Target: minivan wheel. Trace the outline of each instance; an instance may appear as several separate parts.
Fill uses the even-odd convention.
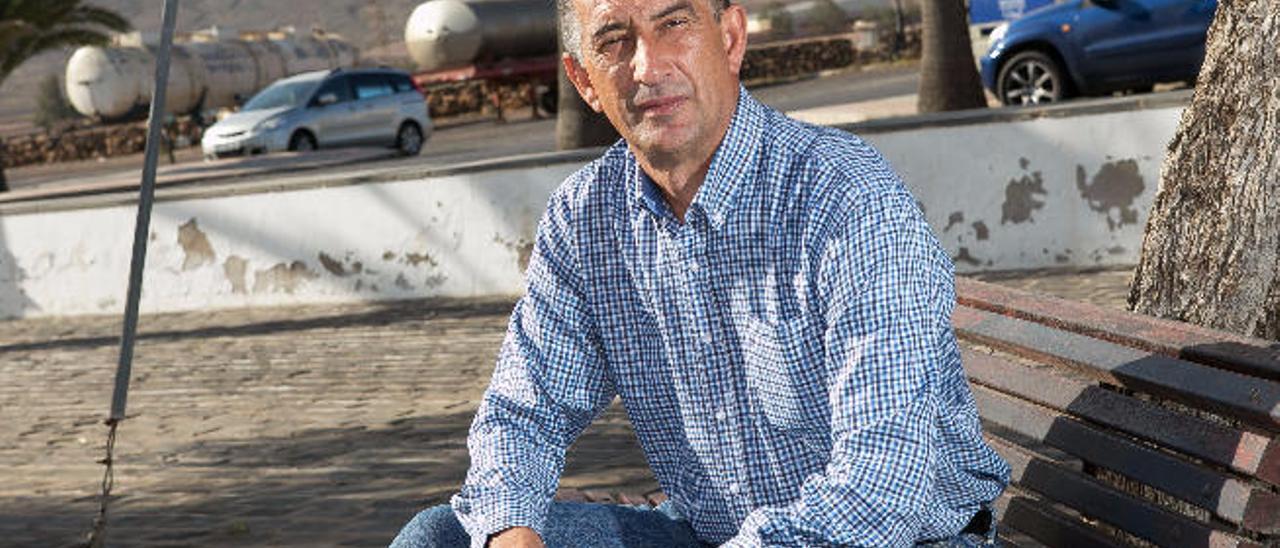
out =
[[[416,124],[408,123],[403,123],[397,132],[396,149],[400,155],[407,156],[415,156],[421,151],[423,144],[423,136],[421,131]]]
[[[1001,102],[1006,105],[1032,105],[1059,101],[1066,97],[1065,88],[1066,83],[1062,69],[1050,56],[1038,51],[1025,51],[1015,55],[1001,69],[997,83]]]
[[[309,152],[317,149],[315,138],[310,133],[303,131],[299,131],[292,135],[289,142],[288,150],[300,152]]]

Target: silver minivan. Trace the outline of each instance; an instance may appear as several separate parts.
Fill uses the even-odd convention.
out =
[[[417,155],[433,129],[424,96],[406,72],[387,68],[362,68],[358,69],[336,69],[303,73],[277,81],[255,95],[237,112],[207,128],[200,143],[205,160],[261,154],[274,151],[302,151],[345,146],[389,146],[406,156]]]

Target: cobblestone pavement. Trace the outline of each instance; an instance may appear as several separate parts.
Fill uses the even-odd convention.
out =
[[[384,546],[418,509],[447,501],[466,471],[465,435],[505,329],[510,301],[434,301],[236,310],[145,316],[142,320],[127,419],[119,430],[115,494],[109,517],[108,546]],[[81,543],[96,512],[106,428],[100,422],[109,404],[117,353],[118,317],[0,321],[0,509],[0,546],[60,547]],[[622,411],[616,404],[572,448],[562,486],[643,494],[657,488]],[[1088,273],[985,276],[995,282],[1120,307],[1127,292],[1128,271],[1101,271]]]

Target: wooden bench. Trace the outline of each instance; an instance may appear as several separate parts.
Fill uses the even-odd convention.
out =
[[[959,303],[952,320],[961,343],[964,364],[991,445],[1011,464],[1013,482],[996,506],[1001,539],[1008,545],[1029,547],[1162,546],[1193,547],[1280,546],[1280,345],[1187,325],[1055,298],[961,278],[956,283]],[[562,500],[655,505],[665,498],[656,492],[643,495],[569,490],[559,493]]]
[[[1013,484],[996,507],[1003,535],[1010,544],[1060,546],[1280,546],[1280,346],[1185,324],[1038,295],[961,278],[956,282],[959,305],[952,319],[962,347],[963,360],[991,445],[1011,463]]]

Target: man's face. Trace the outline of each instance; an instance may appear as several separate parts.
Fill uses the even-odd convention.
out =
[[[733,113],[738,97],[738,74],[745,49],[745,14],[737,4],[729,7],[717,17],[708,0],[575,0],[581,39],[581,65],[565,56],[566,70],[586,102],[598,112],[603,111],[624,138],[642,152],[659,157],[703,153],[716,146]]]

